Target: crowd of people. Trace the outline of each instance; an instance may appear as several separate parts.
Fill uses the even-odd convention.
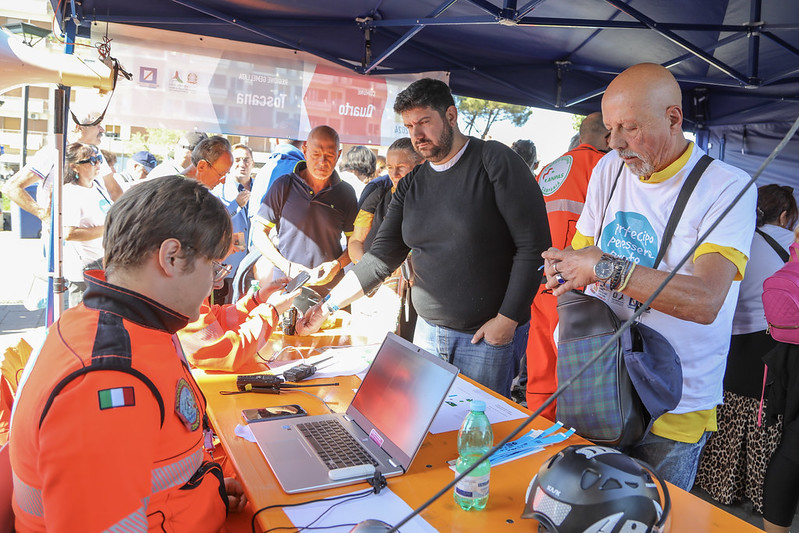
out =
[[[123,529],[133,523],[153,526],[157,516],[185,525],[219,529],[226,508],[239,509],[247,502],[240,485],[224,475],[203,446],[205,400],[184,365],[229,372],[254,372],[266,368],[258,352],[299,293],[282,290],[290,279],[304,272],[320,297],[296,322],[297,335],[313,334],[331,316],[403,269],[417,320],[405,332],[417,345],[457,366],[463,374],[508,398],[520,375],[529,409],[540,407],[557,387],[556,297],[576,288],[602,299],[624,320],[655,291],[690,248],[698,247],[639,320],[663,334],[679,356],[683,377],[680,403],[657,419],[642,441],[622,451],[650,463],[661,477],[688,491],[697,482],[725,504],[745,495],[765,510],[769,531],[780,531],[796,503],[792,490],[762,492],[769,457],[777,447],[782,429],[755,426],[764,355],[776,344],[768,335],[759,300],[763,280],[781,266],[799,214],[791,191],[774,185],[741,193],[749,178],[744,172],[715,159],[704,170],[659,264],[655,260],[670,213],[682,185],[706,154],[682,134],[681,89],[664,67],[644,63],[625,70],[606,88],[601,111],[584,118],[574,147],[540,168],[534,143],[520,139],[511,147],[462,134],[451,90],[441,81],[421,78],[399,93],[393,106],[410,134],[391,143],[382,162],[371,148],[356,145],[343,155],[338,131],[318,125],[302,140],[282,140],[258,170],[249,146],[191,131],[179,139],[171,159],[160,163],[146,150],[131,155],[124,171],[117,174],[97,147],[103,131],[97,116],[83,116],[65,153],[63,207],[65,266],[71,305],[26,371],[27,381],[18,394],[11,450],[18,530]],[[22,207],[47,222],[56,152],[48,147],[14,177],[3,191]],[[84,437],[65,447],[57,420],[81,412],[73,429]],[[696,242],[728,207],[732,211],[704,242]],[[258,289],[241,289],[244,273],[260,281]],[[33,199],[23,189],[38,181],[39,193]],[[150,484],[167,468],[169,482]],[[556,419],[554,403],[543,415]],[[782,478],[771,487],[798,483]],[[96,453],[100,446],[120,453]]]

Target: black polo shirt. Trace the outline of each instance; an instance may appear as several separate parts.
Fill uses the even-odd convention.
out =
[[[293,173],[284,175],[276,179],[265,196],[256,216],[268,225],[277,227],[279,241],[277,247],[282,256],[290,261],[299,263],[310,268],[316,267],[325,262],[337,259],[343,252],[341,241],[342,233],[348,236],[352,233],[354,221],[358,212],[357,199],[353,187],[342,181],[335,170],[330,179],[330,185],[316,194],[298,173],[307,167],[305,162],[299,162]]]

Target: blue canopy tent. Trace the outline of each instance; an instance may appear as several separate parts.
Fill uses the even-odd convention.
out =
[[[59,23],[69,30],[73,21],[85,30],[90,23],[107,21],[203,35],[305,51],[362,74],[390,75],[431,71],[449,71],[451,87],[456,94],[578,113],[598,111],[603,90],[612,78],[628,66],[645,61],[663,64],[673,72],[683,86],[686,128],[697,133],[698,142],[718,158],[736,155],[734,163],[751,172],[757,168],[771,139],[765,132],[784,132],[799,112],[799,2],[782,0],[626,0],[336,0],[332,1],[258,0],[51,0]],[[779,165],[770,167],[762,181],[797,182],[796,174]],[[730,148],[746,123],[751,150]],[[799,140],[790,145],[784,158],[799,159]],[[764,132],[757,142],[750,140]]]

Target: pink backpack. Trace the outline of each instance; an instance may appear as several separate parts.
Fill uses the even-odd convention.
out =
[[[794,344],[799,344],[799,243],[793,243],[790,247],[790,260],[779,270],[764,281],[762,299],[770,335],[777,341]]]

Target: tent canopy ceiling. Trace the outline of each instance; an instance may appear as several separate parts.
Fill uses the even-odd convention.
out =
[[[83,24],[109,21],[302,50],[363,73],[385,75],[437,71],[450,71],[450,85],[456,94],[579,113],[599,110],[602,91],[615,75],[636,62],[654,62],[668,66],[682,84],[687,127],[793,120],[799,110],[799,2],[782,0],[482,0],[344,0],[317,2],[290,0],[73,0],[51,0],[59,21],[76,18]]]

